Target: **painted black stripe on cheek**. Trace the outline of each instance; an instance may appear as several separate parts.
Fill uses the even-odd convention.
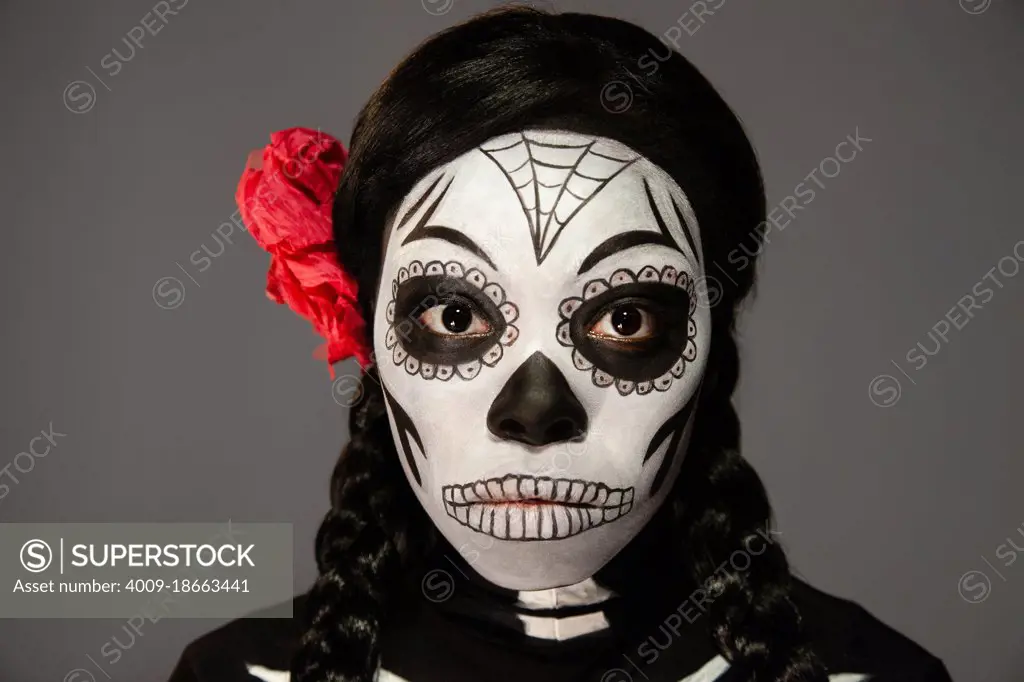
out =
[[[407,412],[402,408],[381,382],[382,392],[394,418],[403,454],[417,484],[422,487],[421,477],[411,451],[409,440],[410,434],[426,460],[427,455],[418,431]]]
[[[675,429],[680,412],[678,412],[673,415],[657,430],[650,443],[643,459],[643,464],[646,464],[649,459],[655,454],[663,442],[672,434]],[[683,410],[687,409],[685,405]]]
[[[649,459],[664,441],[668,434],[672,432],[672,437],[662,462],[653,480],[650,495],[652,497],[657,494],[664,482],[676,456],[683,434],[696,405],[700,390],[699,386],[694,394],[682,409],[670,418],[666,422],[656,433],[644,457],[644,464]]]

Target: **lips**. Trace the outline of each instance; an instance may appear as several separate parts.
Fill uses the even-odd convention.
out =
[[[566,538],[619,519],[633,508],[634,488],[610,488],[604,484],[576,479],[507,475],[462,485],[448,485],[441,487],[446,513],[461,524],[481,533],[504,540],[549,540]]]

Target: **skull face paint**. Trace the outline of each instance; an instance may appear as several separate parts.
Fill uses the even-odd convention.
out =
[[[561,131],[532,130],[497,137],[422,178],[398,207],[387,238],[374,323],[374,350],[397,448],[412,488],[437,527],[458,550],[473,549],[473,568],[489,581],[511,590],[538,590],[574,584],[592,576],[642,529],[661,505],[681,466],[709,346],[710,316],[703,287],[699,228],[684,192],[661,168],[614,140]]]

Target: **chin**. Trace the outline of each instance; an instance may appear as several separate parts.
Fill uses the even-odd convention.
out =
[[[506,589],[520,591],[533,591],[551,589],[573,585],[592,577],[599,570],[586,567],[553,567],[543,564],[521,565],[515,574],[510,574],[506,568],[488,565],[483,562],[479,562],[472,567],[490,583]]]
[[[474,571],[487,581],[502,588],[519,591],[545,590],[577,584],[595,575],[624,546],[623,537],[596,529],[563,539],[540,541],[515,541],[501,540],[470,531],[464,527],[445,524],[444,535]]]

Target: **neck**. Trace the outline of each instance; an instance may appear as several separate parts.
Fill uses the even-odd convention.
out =
[[[430,559],[427,573],[434,573],[433,582],[451,582],[451,589],[432,596],[442,597],[429,599],[440,609],[456,616],[476,621],[499,631],[505,630],[538,641],[562,642],[608,629],[609,623],[604,609],[616,600],[617,593],[590,578],[571,585],[547,589],[523,591],[511,590],[494,585],[481,576],[456,552],[442,544]]]
[[[518,597],[514,607],[517,619],[523,626],[527,636],[549,640],[561,641],[608,629],[609,623],[601,605],[614,597],[615,593],[589,578],[573,585],[544,590],[518,592]]]
[[[616,595],[613,591],[600,585],[592,578],[587,579],[573,585],[549,589],[529,591],[519,591],[517,604],[525,609],[536,610],[549,610],[567,607],[595,605],[606,601]]]

